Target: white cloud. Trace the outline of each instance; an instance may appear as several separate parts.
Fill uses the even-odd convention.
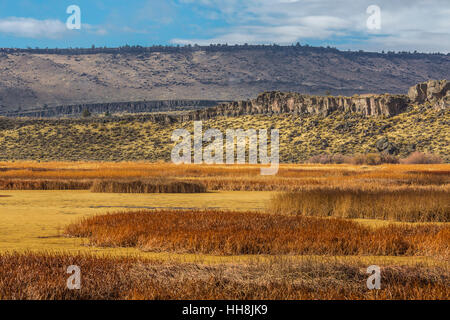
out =
[[[0,33],[3,33],[19,37],[36,38],[47,38],[54,39],[61,38],[67,31],[65,23],[58,20],[39,20],[31,18],[15,17],[8,17],[10,18],[0,19]]]
[[[39,39],[59,39],[76,34],[77,30],[68,30],[65,23],[58,20],[38,20],[33,18],[15,17],[8,17],[10,18],[0,19],[0,33],[19,37]],[[107,35],[108,31],[106,27],[87,24],[82,24],[81,31],[101,36]]]
[[[86,30],[88,33],[97,35],[102,36],[109,34],[107,28],[101,26],[97,26],[88,24],[82,24],[81,29],[82,30]]]
[[[172,43],[196,43],[200,44],[215,43],[272,43],[287,44],[299,41],[305,43],[316,40],[320,40],[343,49],[350,48],[377,50],[412,50],[450,52],[450,0],[401,0],[397,1],[385,0],[364,0],[360,1],[348,0],[248,0],[244,1],[232,0],[180,0],[183,2],[198,6],[205,10],[210,10],[217,16],[228,23],[229,27],[209,31],[210,35],[205,33],[203,39],[173,39]],[[366,23],[369,16],[365,10],[371,5],[378,5],[381,9],[381,30],[367,30]]]

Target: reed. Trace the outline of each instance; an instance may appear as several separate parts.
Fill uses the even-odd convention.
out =
[[[450,222],[450,199],[448,190],[440,188],[375,188],[364,190],[360,189],[328,187],[330,188],[319,188],[278,194],[273,197],[269,206],[269,210],[276,213],[293,214],[308,216],[314,216],[350,218],[362,218],[379,219],[414,222]]]
[[[129,163],[61,162],[44,163],[30,162],[19,162],[17,163],[0,163],[0,179],[14,182],[22,180],[51,181],[55,180],[64,181],[76,181],[80,180],[92,183],[96,180],[116,181],[151,180],[165,180],[203,183],[210,190],[287,191],[294,191],[305,186],[358,186],[367,187],[367,186],[388,188],[401,185],[410,186],[445,186],[450,184],[450,165],[446,164],[422,165],[394,165],[372,166],[338,165],[281,165],[276,176],[260,176],[260,166],[254,165],[177,165],[166,163]]]
[[[181,263],[164,263],[156,261],[139,260],[131,257],[120,258],[97,257],[89,255],[47,254],[25,253],[0,254],[0,299],[15,300],[90,300],[147,299],[187,300],[236,299],[241,300],[264,299],[357,299],[362,300],[381,299],[448,299],[450,288],[449,269],[444,267],[415,265],[407,266],[381,266],[382,286],[380,290],[368,290],[366,286],[367,274],[365,273],[367,266],[357,262],[345,262],[338,260],[320,261],[308,258],[297,260],[289,258],[274,258],[267,261],[256,260],[243,264],[220,264],[212,265]],[[68,290],[66,286],[68,275],[65,269],[71,265],[78,265],[82,273],[80,290]]]
[[[85,218],[79,222],[69,225],[64,232],[68,236],[89,238],[91,245],[110,247],[136,247],[145,251],[214,254],[218,255],[267,254],[273,255],[284,254],[317,255],[381,255],[404,256],[424,255],[440,257],[449,257],[449,248],[450,226],[433,224],[412,226],[408,225],[390,225],[383,227],[373,228],[348,220],[333,218],[322,218],[258,213],[254,212],[227,212],[210,210],[204,211],[187,211],[165,210],[163,211],[149,211],[121,212]]]
[[[203,193],[207,191],[206,187],[202,184],[197,182],[171,181],[161,180],[147,181],[136,180],[132,181],[102,180],[94,182],[91,188],[91,192],[106,193]]]
[[[78,180],[49,180],[37,179],[33,180],[11,179],[0,179],[0,190],[86,190],[90,188],[92,184],[92,181]]]

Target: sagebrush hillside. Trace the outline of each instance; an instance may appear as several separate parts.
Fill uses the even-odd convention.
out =
[[[439,109],[423,106],[413,106],[403,113],[392,117],[369,117],[356,113],[335,112],[327,116],[321,115],[294,115],[290,114],[272,115],[249,115],[237,117],[217,117],[203,122],[203,129],[218,128],[225,134],[226,129],[238,128],[271,129],[278,128],[280,133],[280,161],[285,162],[300,162],[322,153],[337,154],[352,154],[385,151],[401,156],[406,156],[415,150],[440,155],[446,162],[450,161],[450,108]],[[162,161],[170,161],[170,153],[174,145],[171,141],[172,132],[176,129],[183,128],[193,131],[193,121],[188,121],[169,124],[152,121],[142,115],[123,117],[104,117],[81,119],[63,119],[59,120],[41,119],[0,119],[0,140],[1,148],[0,159],[5,160],[19,159],[42,160],[99,160],[122,161],[131,160]]]
[[[207,47],[167,48],[162,47],[150,48],[92,49],[26,50],[0,49],[0,109],[1,113],[64,105],[121,102],[126,101],[198,99],[231,101],[254,98],[258,94],[265,91],[289,91],[312,94],[352,95],[356,93],[405,93],[410,86],[429,79],[445,79],[450,72],[450,55],[437,54],[344,52],[331,48],[319,48],[304,46],[213,46]]]

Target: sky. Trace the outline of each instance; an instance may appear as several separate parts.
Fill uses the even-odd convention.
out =
[[[149,46],[154,45],[219,44],[270,44],[289,45],[298,42],[315,46],[331,46],[342,50],[389,51],[450,52],[450,0],[241,0],[47,0],[2,0],[0,4],[0,47],[44,47],[54,48],[103,46],[114,47],[125,45]],[[80,8],[80,29],[72,29],[77,19],[70,19],[71,30],[67,25],[67,20],[74,12],[67,13],[67,8],[74,5]]]

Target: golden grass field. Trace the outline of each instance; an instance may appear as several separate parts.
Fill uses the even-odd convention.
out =
[[[0,299],[29,298],[47,299],[86,298],[169,298],[200,298],[204,299],[229,298],[324,299],[328,298],[383,299],[394,298],[427,299],[448,298],[449,270],[448,256],[450,243],[449,224],[449,202],[450,164],[366,166],[344,165],[281,165],[277,176],[259,176],[259,166],[249,165],[230,166],[220,165],[202,166],[136,162],[113,163],[101,162],[21,162],[0,162]],[[50,280],[44,291],[40,293],[38,284],[29,283],[26,291],[8,292],[6,286],[13,288],[24,274],[7,270],[7,266],[22,261],[26,270],[37,264],[49,269],[53,264],[76,259],[105,267],[113,262],[141,268],[137,274],[146,279],[143,270],[176,269],[175,275],[169,283],[157,278],[152,283],[158,290],[150,292],[132,281],[123,283],[124,292],[116,293],[92,289],[92,283],[81,293],[74,295]],[[394,272],[387,290],[376,294],[364,291],[348,274],[337,281],[345,288],[340,292],[331,290],[312,294],[313,289],[325,280],[316,273],[307,287],[299,270],[304,268],[305,259],[313,259],[318,269],[330,269],[334,264],[343,273],[376,264]],[[117,183],[122,187],[137,181],[154,185],[163,180],[193,182],[206,186],[208,193],[147,193],[155,190],[140,190],[135,193],[117,193],[112,190],[96,190],[93,185],[106,181]],[[268,271],[276,259],[289,259],[289,264],[301,283],[288,281]],[[180,288],[177,282],[182,278],[193,274],[180,272],[184,265],[188,270],[197,268],[189,290]],[[232,292],[241,281],[249,290],[236,296]],[[409,268],[408,284],[399,272],[399,268]],[[215,283],[223,283],[223,293],[208,288]],[[324,206],[322,196],[328,192],[330,201]],[[265,283],[255,286],[263,271]],[[209,272],[215,275],[214,281],[205,277]],[[401,208],[408,214],[395,215]],[[368,209],[375,208],[379,216]],[[417,274],[422,274],[425,279],[420,280]],[[212,273],[207,268],[216,268]]]

